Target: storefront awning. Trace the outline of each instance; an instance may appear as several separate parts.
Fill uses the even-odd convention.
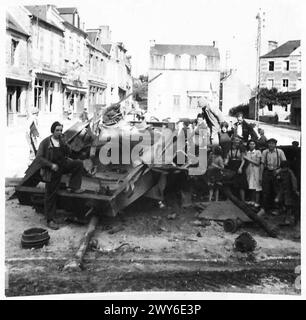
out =
[[[76,92],[83,93],[87,93],[88,88],[83,87],[81,88],[82,87],[77,87],[69,85],[66,85],[65,88],[66,90]]]
[[[210,91],[187,91],[187,95],[192,97],[196,97],[205,96],[210,93],[208,92]]]
[[[90,80],[88,81],[90,86],[93,86],[105,89],[107,87],[107,83],[95,81],[96,80]]]
[[[58,79],[62,78],[63,74],[62,73],[50,71],[42,69],[38,69],[34,70],[34,71],[37,77],[50,77]]]
[[[18,85],[18,84],[21,85],[27,85],[31,82],[31,78],[19,76],[17,75],[7,74],[6,77],[6,81],[12,83],[14,83]]]

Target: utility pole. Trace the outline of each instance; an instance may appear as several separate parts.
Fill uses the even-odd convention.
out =
[[[258,14],[257,12],[256,18],[258,22],[257,32],[257,36],[256,47],[257,51],[256,72],[256,87],[255,108],[255,121],[256,119],[258,125],[259,119],[260,99],[259,93],[260,85],[260,62],[261,50],[261,46],[262,28],[264,28],[265,18],[265,12],[262,12],[260,7]]]

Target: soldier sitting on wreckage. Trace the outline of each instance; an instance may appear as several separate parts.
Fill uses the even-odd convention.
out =
[[[63,125],[58,122],[54,122],[51,127],[51,131],[52,135],[46,138],[40,143],[36,158],[41,163],[43,167],[41,171],[42,179],[46,183],[45,188],[45,193],[44,208],[47,221],[47,226],[51,229],[56,230],[60,228],[54,220],[56,209],[57,194],[61,181],[62,174],[71,173],[68,191],[76,193],[81,193],[85,191],[81,189],[80,190],[82,179],[83,164],[81,160],[73,160],[68,158],[69,150],[68,146],[63,142],[62,137]]]

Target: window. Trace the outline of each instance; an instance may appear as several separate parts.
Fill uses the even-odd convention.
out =
[[[16,63],[16,53],[17,47],[19,43],[19,41],[12,39],[11,42],[11,65],[17,64]]]
[[[274,87],[274,80],[272,79],[268,79],[267,84],[267,88],[270,89]]]
[[[180,69],[181,67],[181,56],[180,55],[176,55],[175,58],[175,69]]]
[[[274,71],[274,61],[269,61],[269,71]]]
[[[190,59],[190,69],[193,70],[197,69],[197,56],[191,56]]]
[[[288,88],[289,84],[289,80],[287,79],[283,79],[283,87]]]
[[[179,107],[180,105],[180,96],[178,95],[174,95],[173,98],[173,104],[175,107]]]
[[[286,60],[284,62],[284,71],[289,71],[289,62],[290,61]]]

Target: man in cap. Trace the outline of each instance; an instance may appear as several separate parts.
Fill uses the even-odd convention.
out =
[[[224,121],[222,112],[217,108],[212,106],[209,102],[207,98],[203,97],[202,97],[198,99],[198,105],[202,110],[203,117],[207,124],[210,130],[210,143],[213,145],[218,145],[219,143],[219,138],[218,134],[220,130],[220,124]]]
[[[258,215],[262,215],[266,212],[271,211],[272,214],[276,215],[279,214],[275,211],[272,211],[274,204],[274,200],[277,194],[278,189],[276,176],[280,168],[281,161],[286,161],[286,157],[283,150],[276,148],[277,140],[273,138],[267,140],[268,145],[268,149],[264,150],[262,153],[261,163],[262,181],[263,204],[263,208],[258,212]]]

